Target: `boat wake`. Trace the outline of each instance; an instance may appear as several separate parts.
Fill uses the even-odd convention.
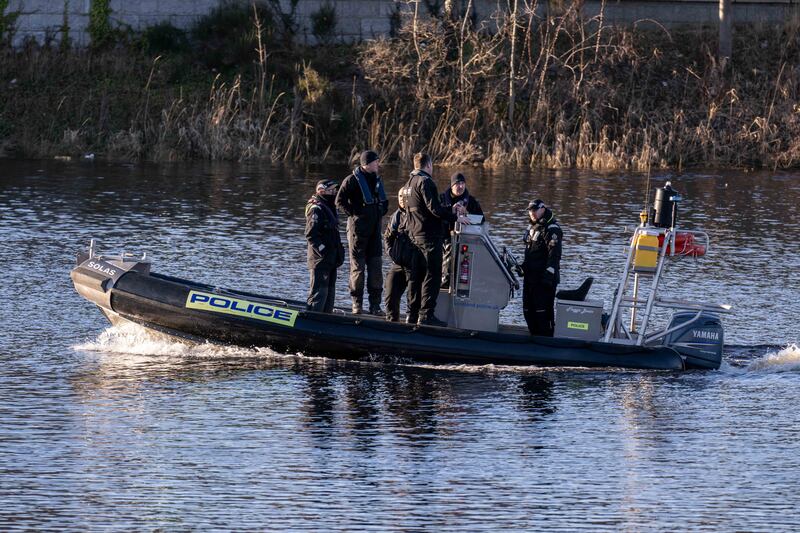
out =
[[[94,339],[72,346],[75,351],[125,355],[130,359],[149,359],[153,358],[191,360],[283,360],[300,358],[311,361],[326,360],[326,358],[305,355],[301,353],[293,354],[282,354],[267,348],[246,348],[237,346],[192,342],[165,335],[131,322],[126,322],[115,326],[110,326]],[[745,373],[767,373],[800,372],[800,346],[792,344],[777,351],[769,351],[745,366],[733,365],[723,362],[721,370],[736,374]],[[490,374],[510,372],[541,373],[543,369],[529,366],[477,365],[431,365],[399,360],[395,364],[447,371]]]
[[[769,352],[763,356],[756,359],[746,367],[746,372],[772,373],[791,372],[796,372],[800,371],[800,347],[796,344],[791,344],[776,352]]]
[[[95,339],[73,346],[74,351],[83,351],[140,356],[191,359],[221,359],[228,358],[232,359],[253,358],[260,359],[272,357],[288,357],[266,348],[248,348],[207,343],[197,343],[189,341],[182,341],[170,336],[161,334],[134,323],[126,322],[106,329]]]

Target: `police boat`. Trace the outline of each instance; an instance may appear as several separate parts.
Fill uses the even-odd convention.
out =
[[[657,290],[670,259],[704,256],[710,243],[706,233],[675,228],[678,195],[669,184],[657,191],[652,211],[645,210],[630,242],[623,271],[608,313],[602,301],[586,299],[592,279],[587,279],[579,289],[557,292],[555,337],[532,337],[524,327],[499,324],[499,314],[519,287],[519,266],[512,254],[493,245],[487,223],[457,225],[452,235],[453,255],[448,267],[451,277],[450,287],[440,292],[435,315],[449,326],[441,327],[390,322],[368,315],[353,315],[341,308],[330,314],[307,311],[304,302],[222,288],[152,272],[150,260],[126,254],[111,256],[97,254],[93,240],[88,250],[80,253],[70,276],[78,293],[97,306],[113,325],[129,321],[173,337],[249,347],[268,347],[276,351],[334,358],[482,365],[486,364],[679,370],[719,368],[722,359],[723,333],[720,315],[730,311],[730,306],[668,299]],[[651,316],[657,308],[673,309],[672,316],[665,328],[653,331]]]

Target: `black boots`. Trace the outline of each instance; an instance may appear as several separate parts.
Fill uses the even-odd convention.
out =
[[[434,316],[430,316],[425,318],[421,318],[418,322],[419,325],[435,326],[442,327],[446,327],[448,326],[447,322],[442,321],[438,319]]]

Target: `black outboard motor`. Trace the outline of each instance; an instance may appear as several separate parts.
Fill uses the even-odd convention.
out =
[[[721,319],[715,314],[703,311],[697,320],[692,321],[697,312],[681,311],[674,314],[667,329],[678,328],[663,339],[663,344],[676,350],[686,358],[686,368],[700,368],[717,369],[721,363],[724,335]],[[685,323],[685,327],[680,325]]]
[[[669,228],[674,227],[677,221],[677,204],[681,199],[680,195],[671,186],[671,182],[667,182],[663,188],[656,188],[653,209],[651,215],[651,223],[654,227],[665,228]]]

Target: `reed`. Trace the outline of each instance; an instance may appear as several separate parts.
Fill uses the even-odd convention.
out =
[[[408,162],[415,151],[427,150],[443,165],[473,164],[604,170],[699,166],[788,168],[800,165],[800,35],[800,22],[790,19],[780,33],[773,28],[748,27],[737,29],[733,64],[723,68],[714,60],[715,33],[673,33],[650,23],[649,28],[607,26],[601,16],[585,19],[573,2],[559,16],[541,17],[515,1],[516,10],[497,13],[495,30],[473,26],[469,18],[436,20],[410,15],[395,36],[353,45],[290,48],[269,38],[260,12],[253,8],[255,57],[228,71],[214,71],[187,53],[150,55],[135,46],[120,45],[115,50],[79,50],[29,45],[20,49],[0,48],[0,152],[30,157],[98,153],[114,159],[265,159],[275,161],[347,161],[366,146],[380,150],[385,158]]]

